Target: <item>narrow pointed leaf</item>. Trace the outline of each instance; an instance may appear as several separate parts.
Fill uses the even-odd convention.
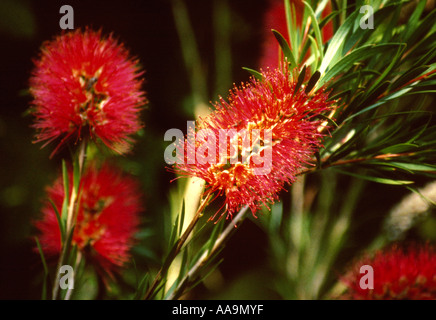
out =
[[[278,31],[274,30],[272,30],[273,33],[279,43],[285,57],[290,64],[291,69],[292,69],[297,66],[296,61],[295,63],[295,58],[288,44],[284,38]]]
[[[261,73],[253,69],[248,68],[246,67],[241,68],[243,69],[249,72],[249,73],[255,77],[255,79],[259,80],[260,82],[263,78],[263,77]]]
[[[304,81],[306,72],[306,65],[304,65],[303,68],[298,77],[297,83],[294,90],[293,95],[294,96],[296,92],[298,92],[301,86]]]
[[[305,6],[311,18],[311,24],[313,28],[315,34],[315,38],[317,43],[320,59],[322,62],[323,57],[322,44],[322,40],[320,28],[317,19],[313,10],[311,6],[305,1],[302,2]]]
[[[336,168],[333,169],[337,172],[344,174],[349,175],[353,177],[366,180],[383,184],[394,185],[402,185],[413,184],[414,182],[415,181],[401,180],[397,180],[385,178],[371,176],[366,174],[359,174],[348,171],[341,170]]]
[[[49,273],[45,257],[40,243],[38,237],[35,236],[34,238],[36,242],[39,254],[40,254],[41,261],[43,265],[44,275],[43,279],[42,296],[42,300],[46,300],[47,296],[47,278]]]
[[[64,223],[54,202],[49,198],[48,200],[52,206],[56,216],[57,221],[59,226],[61,237],[61,246],[62,246],[65,240],[65,227]]]
[[[305,92],[306,94],[310,92],[313,88],[319,79],[321,74],[320,73],[319,71],[316,71],[311,77],[305,90]]]
[[[359,11],[355,11],[355,12],[351,14],[341,26],[335,33],[333,37],[330,41],[329,46],[323,60],[319,70],[322,75],[324,74],[326,70],[342,56],[342,50],[344,42],[351,30],[355,22],[356,17]]]

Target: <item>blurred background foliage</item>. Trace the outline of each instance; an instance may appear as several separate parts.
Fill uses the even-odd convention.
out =
[[[134,262],[120,277],[119,285],[112,285],[109,291],[103,290],[92,269],[86,268],[74,298],[131,298],[139,279],[150,270],[156,271],[167,248],[171,216],[171,194],[177,191],[179,181],[170,182],[175,176],[166,170],[163,154],[168,142],[163,141],[164,133],[171,128],[179,128],[186,132],[186,121],[206,111],[219,95],[226,96],[233,83],[247,81],[249,75],[242,67],[256,69],[261,52],[263,15],[268,5],[267,0],[217,0],[99,1],[68,1],[74,9],[74,28],[90,26],[108,33],[113,32],[140,61],[146,71],[144,88],[150,101],[143,115],[145,128],[140,132],[132,154],[112,159],[142,182],[145,209],[139,244],[133,251]],[[365,181],[327,169],[322,172],[306,175],[304,183],[298,182],[293,188],[282,193],[282,201],[273,207],[271,212],[264,210],[257,220],[251,217],[241,225],[220,254],[223,259],[218,268],[187,297],[196,299],[267,299],[320,297],[332,286],[343,269],[358,253],[369,246],[376,247],[388,241],[385,223],[391,209],[412,191],[401,186],[381,184],[371,181]],[[32,59],[36,57],[41,43],[60,33],[59,8],[66,3],[59,1],[1,0],[0,5],[0,32],[2,46],[0,64],[0,151],[0,238],[0,299],[40,299],[42,267],[39,255],[33,251],[34,246],[32,220],[38,219],[45,187],[53,182],[60,170],[60,161],[68,152],[61,153],[50,159],[51,146],[41,149],[39,144],[32,144],[34,131],[30,126],[33,119],[25,115],[30,99],[27,82],[32,68]],[[436,220],[434,212],[430,211],[400,236],[402,241],[436,241]],[[319,230],[340,228],[340,219],[346,219],[347,237],[339,237],[336,247],[323,245],[327,238],[335,235],[313,233]],[[316,274],[306,274],[303,268],[313,262],[313,255],[327,257]],[[432,180],[422,175],[414,179],[418,189]],[[425,108],[434,110],[435,94],[428,94]],[[218,203],[207,208],[211,215],[217,210]],[[290,255],[293,246],[298,244],[307,250],[296,250]],[[411,98],[400,102],[406,111]]]

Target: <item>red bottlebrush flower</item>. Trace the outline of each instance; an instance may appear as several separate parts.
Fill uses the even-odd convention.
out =
[[[275,68],[279,65],[280,47],[278,42],[271,31],[271,28],[281,33],[289,43],[290,41],[288,33],[285,8],[283,0],[269,0],[269,7],[264,17],[263,40],[262,54],[260,62],[260,67],[264,69],[268,67]],[[297,19],[296,23],[297,27],[302,25],[302,20],[305,7],[302,0],[292,0],[289,2],[295,6],[296,16]],[[333,35],[333,26],[330,21],[322,30],[322,36],[324,42],[328,41]],[[331,4],[328,2],[321,15],[322,19],[331,13]]]
[[[61,139],[53,155],[60,146],[70,138],[81,139],[83,134],[88,134],[92,138],[98,137],[108,146],[120,153],[126,151],[131,140],[129,136],[140,129],[139,113],[141,106],[147,102],[141,89],[142,81],[138,78],[143,74],[138,70],[137,61],[130,58],[127,50],[111,36],[103,38],[100,31],[96,32],[87,29],[62,34],[51,41],[45,42],[42,47],[39,59],[34,61],[35,68],[30,79],[30,90],[34,98],[32,104],[36,121],[34,126],[38,131],[36,142],[46,141],[45,145],[54,140]]]
[[[288,70],[277,69],[264,72],[262,81],[254,79],[239,88],[235,87],[231,92],[227,102],[223,98],[214,106],[216,110],[207,116],[198,120],[196,124],[197,132],[189,132],[184,146],[184,158],[176,161],[175,171],[183,175],[200,177],[207,182],[206,188],[209,193],[217,191],[219,195],[225,195],[226,211],[231,215],[245,205],[249,205],[254,215],[262,204],[272,203],[278,199],[277,193],[282,190],[285,183],[292,183],[304,166],[310,162],[315,152],[321,145],[320,139],[324,136],[319,129],[322,123],[316,116],[332,107],[333,102],[328,102],[326,93],[321,90],[313,94],[305,94],[303,86],[296,90],[296,83],[290,80]],[[191,143],[192,137],[195,137],[195,144]],[[182,154],[180,145],[178,155]]]
[[[140,198],[141,198],[137,183],[130,177],[122,175],[120,171],[108,165],[103,165],[99,171],[95,166],[90,166],[81,178],[80,193],[78,204],[77,219],[72,241],[84,255],[92,261],[100,271],[104,271],[110,275],[129,260],[129,251],[132,246],[139,221],[139,214],[142,209]],[[39,239],[45,255],[56,255],[60,253],[61,247],[61,236],[55,212],[51,203],[47,202],[42,211],[44,218],[34,223],[41,234]],[[60,213],[65,196],[62,176],[56,180],[53,186],[47,189],[48,195]]]
[[[348,273],[341,280],[348,288],[348,292],[341,298],[348,299],[371,300],[432,300],[436,299],[436,252],[434,248],[429,245],[420,247],[414,246],[410,246],[407,250],[403,250],[396,246],[386,250],[376,252],[373,257],[367,256],[356,262]],[[361,288],[360,280],[364,274],[360,272],[360,268],[364,265],[370,265],[373,269],[373,289]]]

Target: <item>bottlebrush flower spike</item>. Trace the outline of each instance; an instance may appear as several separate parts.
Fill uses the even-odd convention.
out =
[[[108,165],[103,165],[99,171],[93,164],[87,170],[81,178],[80,193],[77,212],[77,219],[72,241],[78,248],[83,255],[94,263],[99,271],[104,271],[110,275],[129,260],[129,251],[134,242],[134,237],[139,221],[139,214],[142,210],[140,193],[136,181],[130,177],[122,175],[120,171]],[[42,220],[36,221],[35,225],[41,234],[39,238],[44,254],[51,256],[59,254],[61,249],[61,235],[53,205],[47,201],[42,210],[43,215]],[[62,176],[52,186],[47,189],[48,197],[52,200],[58,211],[62,212],[62,206],[65,196]]]
[[[278,199],[277,193],[282,190],[285,183],[293,183],[304,166],[311,161],[315,152],[321,145],[320,139],[325,135],[320,129],[324,124],[317,116],[333,107],[334,102],[328,102],[326,93],[322,89],[315,93],[306,94],[303,86],[297,88],[296,83],[289,79],[289,72],[287,68],[264,71],[262,81],[254,79],[240,87],[236,87],[231,91],[227,102],[222,97],[215,105],[215,111],[205,117],[198,120],[196,124],[197,132],[189,132],[185,143],[179,146],[178,155],[183,154],[184,158],[178,160],[173,169],[182,175],[199,177],[206,181],[206,194],[215,192],[226,197],[225,203],[226,209],[230,216],[240,210],[242,206],[249,205],[254,215],[261,205],[271,203]],[[191,142],[191,136],[195,137],[195,151]],[[179,151],[184,147],[184,152]]]
[[[30,79],[30,90],[34,98],[32,103],[33,113],[36,118],[34,126],[38,131],[36,142],[46,141],[44,146],[54,140],[59,139],[59,143],[52,155],[58,150],[61,145],[71,138],[79,140],[85,135],[89,135],[92,139],[98,137],[109,147],[121,153],[127,151],[131,140],[130,135],[138,131],[141,127],[139,119],[140,108],[147,102],[141,89],[142,82],[139,78],[143,74],[138,70],[137,61],[129,58],[129,52],[110,35],[105,38],[101,36],[101,31],[96,32],[88,29],[84,31],[78,30],[60,35],[53,40],[43,43],[39,59],[34,61],[35,68]]]
[[[371,300],[432,300],[436,299],[436,252],[433,246],[427,245],[422,247],[414,246],[410,246],[407,250],[403,250],[396,246],[384,251],[379,251],[372,257],[367,256],[356,262],[351,269],[341,280],[347,287],[349,291],[341,298],[348,299]],[[363,289],[360,285],[360,280],[363,275],[360,271],[361,265],[369,265],[373,268],[374,282],[374,289]]]

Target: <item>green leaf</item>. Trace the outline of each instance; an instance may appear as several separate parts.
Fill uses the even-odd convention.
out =
[[[62,172],[63,176],[64,190],[64,196],[65,194],[66,198],[69,193],[69,180],[68,169],[66,163],[66,162],[63,158],[62,163]]]
[[[287,25],[287,29],[291,44],[291,47],[295,50],[299,50],[296,48],[300,48],[298,41],[298,29],[296,23],[297,20],[296,17],[295,5],[288,0],[284,0],[285,12]],[[296,67],[298,65],[294,62],[298,61],[296,56],[293,52],[289,52],[292,57],[288,58],[288,60],[292,65],[292,61]]]
[[[386,28],[383,32],[383,37],[381,41],[382,42],[387,42],[391,41],[392,38],[395,33],[396,26],[398,25],[398,19],[401,13],[402,6],[401,5],[397,5],[391,9],[394,10],[394,11],[390,20],[387,24]]]
[[[313,3],[313,0],[312,2],[315,7],[316,5],[315,15],[316,17],[320,17],[325,9],[326,5],[331,1],[329,0],[320,0],[322,1],[317,1],[317,3]],[[321,24],[320,22],[320,26],[321,28]],[[337,12],[336,13],[337,15]]]
[[[304,81],[306,72],[306,65],[304,65],[303,68],[298,77],[297,83],[294,90],[293,95],[294,96],[296,92],[298,92],[301,86]]]
[[[414,143],[424,134],[427,129],[431,132],[431,128],[428,127],[430,123],[431,119],[431,113],[428,118],[428,120],[426,124],[422,126],[423,127],[419,130],[417,130],[417,133],[412,136],[407,142],[410,143]]]
[[[297,66],[294,56],[288,44],[285,39],[278,31],[273,29],[272,31],[280,46],[285,57],[290,64],[291,69],[292,69]]]
[[[386,148],[381,149],[379,153],[382,154],[388,154],[393,153],[391,154],[398,153],[402,153],[410,151],[412,149],[417,147],[417,145],[416,144],[408,143],[401,143],[399,144],[393,145]]]
[[[426,72],[429,68],[430,67],[425,65],[423,66],[419,66],[406,72],[395,81],[393,82],[389,88],[390,91],[393,91],[397,89],[402,87],[411,81],[412,81],[420,76]]]
[[[330,41],[327,51],[324,56],[322,63],[319,70],[322,75],[324,75],[325,71],[329,68],[330,65],[335,63],[342,55],[342,50],[345,40],[350,32],[355,22],[356,16],[357,18],[358,11],[356,11],[351,14],[336,32]],[[323,77],[323,83],[325,82]]]
[[[193,256],[191,259],[190,263],[189,268],[192,268],[205,253],[210,242],[208,242],[204,245],[198,250],[197,251]]]
[[[74,224],[71,228],[70,234],[69,235],[67,239],[66,240],[65,245],[66,251],[64,252],[68,252],[69,251],[71,247],[72,241],[74,234],[75,225]]]
[[[313,59],[311,58],[307,60],[307,64],[308,62],[311,66],[313,63],[312,69],[318,69],[319,65],[319,56],[320,56],[318,47],[315,39],[310,35],[308,35],[308,39],[310,40],[312,51],[314,55]],[[310,61],[314,60],[313,61],[313,62]]]
[[[298,66],[300,66],[303,62],[306,64],[308,63],[305,59],[308,53],[309,49],[313,44],[312,41],[305,41],[303,45],[302,44],[302,49],[299,50],[299,57],[297,61],[298,61]],[[314,43],[316,43],[316,42],[313,38]],[[317,66],[315,69],[316,69],[319,67]]]
[[[368,89],[369,95],[373,92],[377,90],[377,88],[385,79],[391,72],[391,71],[401,58],[402,55],[407,45],[403,44],[402,43],[399,47],[397,52],[391,62],[381,75],[378,78],[372,86]]]
[[[308,94],[313,88],[319,79],[321,74],[320,73],[319,71],[316,71],[311,77],[305,90],[305,93]]]
[[[414,66],[419,67],[419,66],[429,64],[436,56],[436,50],[430,50],[430,51],[423,55],[414,65]],[[436,42],[436,33],[432,35],[433,37],[432,42],[433,46],[435,41]]]
[[[149,285],[149,273],[146,273],[141,279],[138,283],[136,294],[135,293],[134,299],[137,300],[141,299],[145,294],[148,289]]]
[[[345,122],[349,121],[354,118],[364,113],[374,109],[386,103],[387,101],[392,100],[396,98],[401,98],[404,94],[412,89],[413,88],[408,87],[404,88],[399,91],[393,93],[382,98],[378,101],[371,105],[353,114],[343,121]]]
[[[204,276],[200,277],[193,283],[192,283],[188,289],[189,290],[196,287],[199,284],[211,274],[214,272],[223,261],[225,259],[221,259],[213,265],[210,269]]]
[[[347,85],[356,78],[358,80],[363,77],[370,76],[379,76],[382,74],[381,73],[375,70],[369,70],[366,69],[362,70],[357,71],[359,72],[354,72],[343,76],[330,84],[328,88],[328,89],[333,88],[337,88],[341,86],[344,82]]]
[[[366,59],[371,58],[379,54],[385,55],[388,54],[389,50],[395,49],[404,46],[400,43],[387,43],[389,44],[366,45],[355,50],[338,61],[322,78],[319,84],[320,87],[326,82],[330,80],[341,72],[342,72],[348,69],[358,62],[364,61]],[[322,65],[320,70],[322,70]]]
[[[77,156],[75,160],[73,163],[73,184],[74,190],[77,196],[79,194],[80,178],[80,169],[79,160]]]
[[[302,2],[305,6],[311,18],[311,24],[314,31],[318,49],[318,54],[320,57],[321,62],[323,59],[323,52],[322,47],[323,49],[323,43],[320,28],[317,19],[313,10],[311,6],[305,1]]]
[[[64,199],[62,208],[62,212],[61,216],[63,225],[66,226],[67,220],[69,201],[69,176],[67,166],[65,160],[62,160],[62,172],[63,176],[64,194]]]
[[[339,92],[334,95],[330,96],[328,99],[328,101],[333,101],[335,100],[344,99],[348,100],[348,97],[351,95],[352,91],[353,90],[349,89],[347,90],[346,90]]]
[[[36,242],[38,250],[40,255],[41,261],[43,265],[44,273],[43,283],[42,290],[42,300],[46,300],[47,298],[47,278],[49,273],[45,257],[41,246],[39,241],[38,237],[35,236],[34,238]]]
[[[253,69],[248,68],[246,67],[242,67],[242,69],[248,71],[253,77],[254,75],[254,78],[260,81],[262,81],[263,77],[261,73]]]
[[[425,17],[407,40],[408,47],[412,47],[417,40],[420,39],[424,38],[430,34],[430,30],[434,27],[434,23],[436,16],[436,10],[433,10]]]
[[[369,92],[366,97],[362,98],[358,105],[364,105],[374,102],[372,101],[377,101],[380,96],[386,91],[390,84],[390,81],[386,81],[377,87],[372,91],[369,91]]]
[[[406,96],[419,94],[420,95],[427,94],[431,94],[436,93],[436,90],[422,90],[418,91],[411,91],[403,95]]]
[[[369,129],[365,124],[350,130],[344,130],[345,134],[341,135],[337,135],[338,139],[341,139],[337,142],[332,144],[331,148],[334,150],[332,152],[327,160],[327,164],[332,163],[350,154],[354,149],[355,145],[361,137],[366,135]],[[335,147],[338,145],[339,143],[339,147]],[[343,138],[345,142],[342,141]]]
[[[185,202],[186,201],[182,200],[182,204],[180,216],[179,221],[179,225],[178,236],[180,237],[183,231],[184,222],[185,218]]]
[[[333,167],[334,171],[351,176],[357,178],[366,180],[383,184],[394,185],[402,185],[413,184],[414,182],[415,181],[401,180],[397,180],[385,178],[371,176],[367,174],[359,174],[348,171],[341,170],[336,167]]]
[[[436,169],[436,166],[434,165],[419,163],[414,163],[396,162],[390,161],[383,164],[386,165],[391,166],[412,172],[412,173],[416,171],[424,171],[422,172],[433,171],[433,173]]]
[[[182,280],[185,274],[189,271],[188,268],[188,258],[189,256],[188,252],[188,248],[186,247],[183,253],[182,258],[181,265],[178,277],[175,282],[178,285]]]
[[[146,291],[147,292],[149,285],[149,280],[150,274],[147,272],[139,281],[138,269],[136,265],[135,259],[133,259],[133,269],[135,270],[136,282],[136,291],[134,297],[133,295],[133,300],[138,300],[145,296]]]
[[[70,249],[69,256],[67,258],[67,264],[71,266],[75,266],[76,265],[77,255],[78,248],[76,244],[72,244],[71,251]],[[77,274],[77,270],[75,270],[76,275]]]
[[[170,295],[171,295],[178,285],[178,281],[176,281],[178,280],[174,281],[172,285],[170,287],[166,292],[162,292],[162,293],[164,297],[163,299],[167,300]],[[180,297],[178,296],[176,297],[174,298],[176,299]],[[182,291],[183,293],[183,290]]]
[[[374,21],[374,25],[377,29],[376,30],[367,28],[368,29],[362,29],[359,24],[360,24],[360,19],[362,16],[359,9],[361,5],[357,5],[356,11],[359,13],[359,17],[357,17],[354,26],[353,33],[347,38],[344,46],[343,51],[345,53],[352,49],[353,47],[362,46],[366,44],[383,43],[383,40],[379,37],[387,31],[383,27],[385,20],[389,18],[392,12],[398,8],[398,4],[391,3],[387,5],[382,8],[376,9],[373,16]]]
[[[434,44],[436,41],[436,32],[427,37],[420,40],[411,50],[407,52],[405,58],[404,56],[404,61],[410,61],[408,60],[415,61],[418,57],[418,60],[414,64],[414,66],[418,66],[430,63],[436,54],[436,50],[434,50]]]
[[[58,210],[54,202],[49,198],[48,200],[52,206],[54,210],[58,224],[60,230],[61,238],[61,246],[62,246],[65,240],[65,230],[66,226],[64,224],[63,220],[62,220]]]
[[[418,23],[426,4],[426,1],[418,1],[418,3],[414,11],[408,20],[407,26],[408,26],[404,31],[404,39],[409,39],[412,34],[416,29],[416,26],[418,26]]]
[[[179,216],[178,214],[173,225],[173,227],[170,235],[169,242],[169,248],[173,247],[175,243],[177,237],[179,226]]]
[[[219,235],[220,235],[224,227],[224,223],[225,219],[222,219],[218,221],[217,225],[213,226],[213,229],[209,240],[207,249],[209,253],[211,252]]]

